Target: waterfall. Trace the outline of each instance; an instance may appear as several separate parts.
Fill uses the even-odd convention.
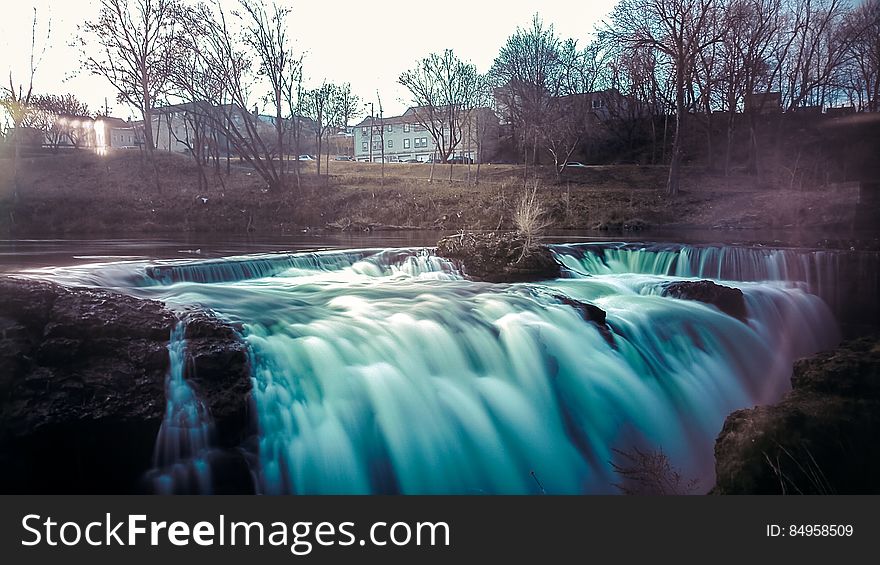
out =
[[[208,261],[188,262],[178,261],[147,267],[146,272],[148,276],[162,284],[168,284],[179,282],[221,283],[272,276],[283,271],[302,270],[307,271],[322,270],[329,271],[338,270],[350,266],[371,252],[324,252],[285,254],[271,254],[242,257],[234,257]]]
[[[821,297],[834,309],[839,301],[838,290],[840,251],[769,248],[762,247],[664,244],[599,243],[552,245],[554,254],[570,275],[622,274],[633,273],[704,278],[733,281],[782,281],[790,283],[801,283],[807,291]]]
[[[154,282],[127,291],[174,305],[198,305],[240,325],[249,349],[258,432],[257,488],[263,493],[538,493],[538,479],[547,493],[613,493],[619,479],[613,469],[621,451],[661,449],[684,477],[699,479],[704,491],[714,483],[713,441],[732,410],[777,400],[788,387],[793,359],[834,345],[840,336],[833,315],[820,295],[834,285],[834,258],[819,252],[736,248],[608,244],[552,246],[555,256],[566,269],[566,278],[531,284],[491,284],[466,281],[453,264],[421,248],[243,257],[137,267]],[[157,444],[158,491],[205,491],[210,427],[205,411],[183,379],[183,330],[172,340],[168,414]],[[665,283],[693,277],[711,278],[742,290],[748,315],[738,320],[705,303],[662,296]],[[596,305],[607,313],[607,329],[584,319],[576,301]]]
[[[191,493],[207,494],[211,492],[211,470],[209,461],[212,447],[213,425],[208,411],[185,379],[187,361],[186,354],[185,323],[181,321],[174,328],[168,345],[170,366],[166,382],[166,410],[154,448],[154,469],[149,475],[154,491],[159,494]]]

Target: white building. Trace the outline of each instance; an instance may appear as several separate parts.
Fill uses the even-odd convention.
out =
[[[384,156],[386,162],[427,161],[436,154],[437,146],[429,131],[417,121],[416,108],[409,108],[403,115],[385,118],[367,117],[354,127],[354,149],[356,161],[377,162],[382,160],[384,142]],[[470,158],[475,162],[479,161],[477,137],[477,133],[482,132],[483,144],[483,158],[493,152],[497,138],[497,117],[487,108],[480,108],[471,116],[479,116],[483,124],[480,128],[476,127],[476,119],[472,117],[472,127],[464,129],[461,142],[454,148],[451,157],[461,157]],[[487,146],[491,147],[491,151],[487,152]],[[488,130],[493,131],[487,135]]]

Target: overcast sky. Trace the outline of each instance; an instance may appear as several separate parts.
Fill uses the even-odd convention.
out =
[[[387,0],[361,1],[340,0],[333,2],[280,0],[279,4],[293,6],[290,23],[294,26],[295,48],[306,56],[304,65],[307,85],[318,85],[324,78],[333,82],[350,82],[354,92],[367,102],[375,99],[377,90],[381,93],[385,115],[399,114],[409,105],[407,91],[396,83],[399,74],[430,53],[452,48],[458,56],[475,64],[480,72],[488,70],[503,43],[519,26],[526,27],[536,12],[564,38],[574,38],[584,45],[590,40],[595,23],[603,19],[613,6],[615,0],[475,0],[447,3]],[[37,8],[40,25],[38,44],[44,43],[46,21],[51,20],[50,39],[35,79],[35,91],[41,93],[72,93],[87,103],[93,112],[102,109],[107,96],[113,116],[136,117],[135,110],[115,101],[115,90],[101,78],[76,73],[79,53],[70,44],[81,21],[96,17],[99,2],[86,0],[2,0],[4,4],[0,28],[0,70],[7,85],[10,69],[15,77],[26,77],[33,9]],[[221,0],[230,8],[236,4],[236,0]]]

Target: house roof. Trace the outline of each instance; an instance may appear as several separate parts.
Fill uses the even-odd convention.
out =
[[[111,117],[98,116],[97,120],[103,121],[108,127],[118,129],[128,129],[134,127],[133,123],[119,118]]]
[[[406,123],[415,124],[419,123],[417,113],[427,107],[424,106],[416,106],[408,108],[402,115],[397,116],[380,118],[368,116],[353,127],[366,127],[372,125],[381,125]],[[491,108],[477,108],[477,110],[491,110]],[[439,107],[438,110],[441,110],[445,107]]]

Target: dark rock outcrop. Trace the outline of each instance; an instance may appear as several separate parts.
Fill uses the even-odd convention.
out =
[[[827,494],[853,494],[880,493],[880,443],[876,442],[880,434],[880,335],[847,342],[836,349],[795,363],[791,390],[779,404],[737,411],[729,415],[715,444],[716,470],[716,485],[713,492],[720,494],[778,494],[782,493]]]
[[[697,301],[713,305],[723,312],[742,321],[747,319],[747,310],[742,290],[721,285],[709,280],[701,280],[699,281],[678,281],[665,284],[662,296]]]
[[[598,329],[603,338],[613,347],[615,346],[614,338],[611,329],[607,323],[606,319],[607,315],[605,311],[593,304],[580,301],[559,293],[552,293],[553,298],[562,303],[575,309],[585,321],[594,324]]]
[[[236,333],[239,329],[201,310],[192,310],[185,313],[183,318],[186,323],[185,335],[189,365],[186,375],[187,380],[212,415],[219,440],[223,447],[237,447],[245,438],[245,434],[251,429],[247,399],[251,388],[247,346]]]
[[[169,367],[168,340],[178,318],[160,303],[96,289],[66,287],[42,281],[0,277],[0,485],[3,492],[62,493],[128,493],[141,491],[143,474],[152,467],[154,443],[166,408],[165,383]],[[218,441],[227,446],[245,435],[249,378],[244,347],[232,329],[204,313],[192,326],[192,364],[199,375],[191,381],[218,422]]]
[[[526,282],[558,278],[561,273],[560,266],[554,259],[549,249],[542,245],[530,244],[520,233],[466,233],[445,237],[437,243],[437,255],[455,261],[462,265],[466,275],[475,280],[490,282]]]

